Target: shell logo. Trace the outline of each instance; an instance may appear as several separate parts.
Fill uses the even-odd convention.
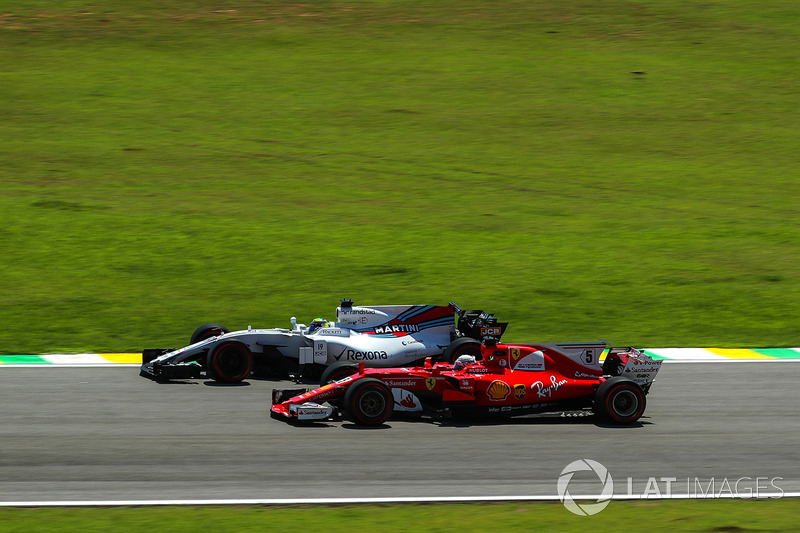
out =
[[[500,401],[505,399],[509,395],[510,391],[509,385],[502,381],[496,380],[491,383],[487,389],[487,394],[490,400],[496,401]]]

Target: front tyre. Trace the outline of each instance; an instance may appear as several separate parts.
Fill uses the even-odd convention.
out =
[[[642,415],[646,406],[646,399],[645,394],[641,387],[630,379],[622,377],[612,377],[600,385],[595,395],[593,409],[596,415],[602,420],[616,424],[630,424],[638,420]]]
[[[214,347],[208,354],[206,364],[206,368],[210,376],[216,381],[222,383],[237,383],[248,377],[252,370],[253,364],[253,358],[249,349],[245,346],[236,342],[226,342]]]
[[[481,347],[481,343],[470,337],[460,337],[449,344],[445,350],[441,360],[450,364],[454,363],[459,356],[464,355],[472,355],[478,360],[482,359]]]
[[[328,366],[322,374],[320,380],[320,386],[323,386],[335,381],[338,381],[346,377],[358,373],[358,366],[347,362],[338,362]]]
[[[348,418],[358,425],[372,426],[382,424],[393,414],[393,397],[390,388],[380,380],[368,378],[358,381],[349,388],[345,394],[344,407]]]
[[[196,343],[214,336],[218,336],[229,332],[229,330],[220,324],[212,323],[207,323],[197,328],[191,337],[190,344],[194,344]]]

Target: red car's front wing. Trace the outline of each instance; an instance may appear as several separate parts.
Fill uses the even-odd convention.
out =
[[[307,389],[273,390],[271,413],[272,418],[282,418],[288,421],[304,421],[323,420],[336,415],[336,408],[332,406],[324,406],[316,402],[327,401],[344,394],[345,388],[340,391],[335,391],[335,384],[331,384],[312,390]],[[352,380],[351,376],[342,381]]]

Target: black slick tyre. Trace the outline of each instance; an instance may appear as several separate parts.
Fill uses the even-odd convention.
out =
[[[480,360],[482,356],[481,349],[481,343],[470,337],[460,337],[449,344],[445,350],[441,360],[447,363],[454,363],[457,358],[462,355],[470,355],[475,356],[476,360]]]
[[[356,374],[358,371],[358,366],[347,362],[338,362],[327,367],[323,372],[320,379],[320,386],[323,386],[335,381],[342,379],[350,375]]]
[[[638,384],[627,378],[617,376],[609,379],[602,383],[595,394],[593,409],[595,413],[601,420],[615,424],[630,424],[638,420],[644,412],[646,405],[646,397],[644,392]]]
[[[224,342],[211,349],[207,355],[206,368],[210,376],[216,381],[222,383],[237,383],[248,377],[252,370],[253,364],[253,357],[248,348],[242,344],[235,342]]]
[[[211,337],[220,335],[229,332],[229,330],[220,324],[212,323],[207,323],[197,328],[191,337],[190,344],[194,344]]]
[[[369,378],[356,381],[345,393],[344,406],[347,418],[359,425],[372,426],[382,424],[393,414],[393,396],[388,386],[380,380]]]

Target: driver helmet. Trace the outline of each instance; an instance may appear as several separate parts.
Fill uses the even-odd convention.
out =
[[[453,370],[455,371],[464,369],[468,365],[472,364],[476,362],[475,356],[466,354],[458,357],[454,363]]]
[[[320,328],[328,327],[329,323],[325,319],[321,318],[315,318],[311,323],[308,328],[308,333],[312,333]]]

